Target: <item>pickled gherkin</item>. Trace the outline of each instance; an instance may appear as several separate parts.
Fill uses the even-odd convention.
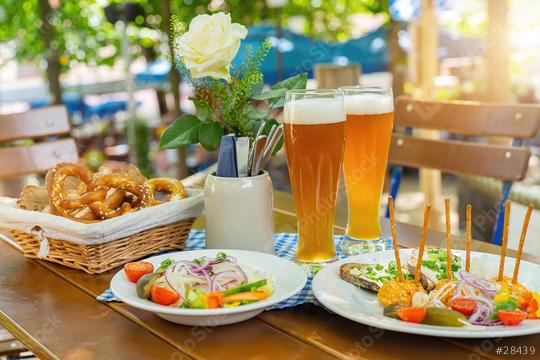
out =
[[[423,324],[442,326],[457,327],[464,327],[467,323],[467,318],[462,314],[458,312],[449,309],[432,307],[427,309],[426,316],[422,323]]]
[[[397,313],[398,310],[401,309],[405,308],[405,306],[397,304],[393,304],[385,307],[383,313],[384,316],[399,320],[401,320],[401,319]]]

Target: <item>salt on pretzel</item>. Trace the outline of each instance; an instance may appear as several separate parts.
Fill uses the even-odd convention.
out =
[[[104,175],[97,177],[96,176],[88,186],[91,191],[101,187],[122,190],[131,193],[137,197],[139,202],[139,207],[143,208],[152,206],[154,203],[154,197],[152,192],[148,185],[143,183],[138,182],[130,178],[121,175],[113,174],[108,175]]]
[[[79,179],[82,183],[89,184],[92,178],[92,173],[86,168],[74,163],[59,163],[51,171],[49,176],[49,203],[51,214],[58,215],[77,221],[86,222],[92,222],[96,220],[86,220],[75,217],[70,210],[74,209],[68,209],[62,206],[64,198],[64,183],[68,177],[73,177]]]
[[[101,220],[93,213],[93,211],[87,206],[81,209],[77,209],[73,211],[72,212],[73,217],[77,219],[77,221],[89,222],[93,222]]]
[[[82,175],[85,178],[83,179],[79,176],[67,176],[63,182],[63,192],[74,191],[78,192],[81,196],[86,190],[86,186],[91,179],[93,173],[88,169],[80,164],[67,162],[63,162],[57,164],[47,172],[45,179],[45,185],[48,191],[51,191],[52,184],[55,177],[59,169],[70,168]]]
[[[84,207],[89,204],[98,201],[102,201],[106,199],[107,194],[107,190],[103,188],[99,188],[94,191],[84,193],[84,194],[76,198],[63,199],[61,203],[62,207],[66,209],[78,209]]]
[[[94,215],[98,218],[103,219],[107,219],[119,216],[124,214],[128,212],[131,212],[132,208],[131,204],[123,202],[126,200],[125,191],[121,190],[112,189],[112,193],[111,191],[108,192],[109,196],[105,200],[92,203],[88,205]]]
[[[88,206],[92,211],[94,215],[101,219],[108,219],[120,216],[132,211],[132,207],[129,203],[125,202],[118,208],[112,208],[104,204],[104,202],[95,202],[88,205]]]
[[[153,193],[154,194],[162,192],[167,194],[167,201],[170,201],[182,199],[186,197],[186,192],[182,182],[176,179],[168,178],[156,178],[148,180],[149,186]],[[158,204],[163,203],[163,201],[155,200],[155,203]]]

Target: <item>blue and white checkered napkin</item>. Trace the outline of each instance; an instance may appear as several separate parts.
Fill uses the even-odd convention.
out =
[[[295,233],[274,233],[275,243],[275,252],[277,256],[292,260],[295,256],[295,252],[298,235]],[[266,310],[277,309],[281,309],[295,306],[306,303],[311,303],[318,304],[313,294],[311,287],[313,276],[309,274],[307,282],[303,289],[297,294],[292,297],[269,308]],[[205,234],[204,230],[192,230],[186,243],[185,250],[193,250],[204,249],[205,239]],[[97,297],[97,300],[106,302],[119,301],[109,288],[106,291]],[[340,250],[339,244],[342,238],[341,234],[340,236],[334,236],[334,242],[336,245],[338,259],[347,257]],[[392,249],[392,243],[390,238],[387,240],[386,249]]]

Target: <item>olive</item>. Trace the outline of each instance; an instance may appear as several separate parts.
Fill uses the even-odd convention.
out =
[[[436,308],[432,307],[427,309],[426,316],[422,323],[424,324],[442,326],[458,327],[462,327],[467,323],[467,318],[462,314],[458,312],[449,309],[441,308]]]
[[[150,291],[153,284],[160,276],[160,274],[154,273],[149,273],[151,274],[146,274],[144,275],[137,281],[136,286],[136,290],[139,297],[147,299],[150,299]]]

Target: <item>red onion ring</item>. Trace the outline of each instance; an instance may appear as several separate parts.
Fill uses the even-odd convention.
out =
[[[481,277],[476,275],[469,272],[461,271],[460,275],[463,281],[464,281],[470,285],[491,297],[495,296],[498,290],[497,285]]]

